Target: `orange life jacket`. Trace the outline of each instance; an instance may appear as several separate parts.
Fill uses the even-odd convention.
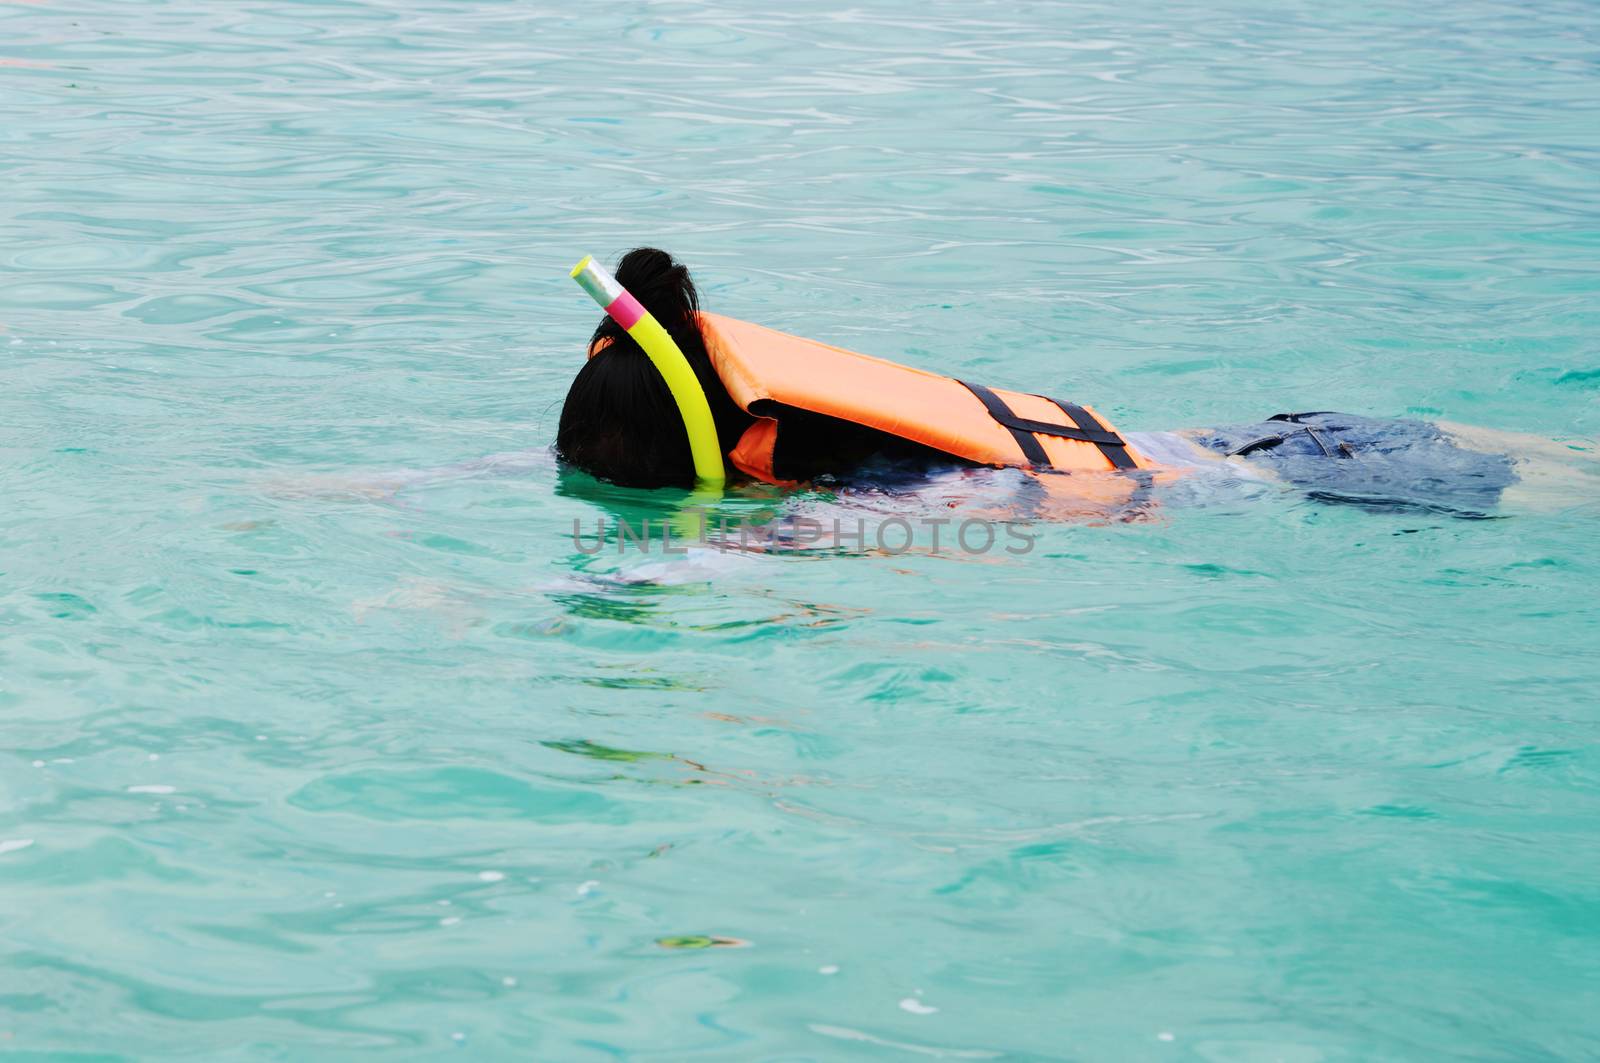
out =
[[[765,482],[782,482],[773,466],[785,410],[802,410],[858,424],[980,464],[1085,472],[1133,471],[1153,466],[1091,408],[1032,394],[983,386],[893,363],[720,315],[702,312],[698,319],[712,365],[738,407],[757,418],[728,456],[734,467]]]

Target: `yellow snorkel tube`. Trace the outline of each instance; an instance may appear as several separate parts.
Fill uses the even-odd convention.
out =
[[[591,256],[586,256],[572,270],[570,275],[640,346],[666,382],[680,412],[688,437],[695,473],[701,487],[720,488],[727,478],[716,429],[705,394],[696,375],[679,347],[662,325]]]

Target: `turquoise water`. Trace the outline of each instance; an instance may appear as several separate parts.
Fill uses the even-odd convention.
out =
[[[949,372],[1087,400],[1129,431],[1248,421],[1287,408],[1433,417],[1576,442],[1599,434],[1600,14],[1591,3],[834,4],[595,4],[54,0],[0,4],[0,954],[0,1052],[55,1059],[539,1058],[1164,1060],[1579,1059],[1600,1055],[1600,625],[1595,496],[1487,522],[1359,512],[1272,490],[1135,524],[1038,524],[1030,555],[588,557],[573,548],[573,519],[671,513],[674,498],[601,491],[558,472],[544,451],[595,311],[565,276],[575,259],[653,241],[689,261],[710,308]],[[919,499],[851,503],[807,495],[787,505],[915,509]],[[756,514],[786,503],[751,491],[725,505]]]

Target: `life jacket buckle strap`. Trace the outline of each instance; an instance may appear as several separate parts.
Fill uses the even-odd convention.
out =
[[[1092,443],[1103,446],[1122,446],[1126,444],[1117,434],[1098,429],[1086,429],[1074,426],[1038,421],[1013,415],[1005,417],[995,417],[997,421],[1005,427],[1034,433],[1054,436],[1071,440]]]
[[[1130,470],[1137,467],[1126,451],[1126,443],[1118,434],[1103,427],[1082,407],[1045,396],[1034,396],[1053,403],[1075,423],[1070,425],[1039,421],[1018,416],[1000,396],[987,387],[960,380],[961,384],[974,393],[983,403],[993,419],[1011,432],[1028,461],[1033,465],[1052,466],[1036,435],[1045,435],[1095,444],[1115,469]]]
[[[1038,423],[1024,421],[1018,418],[1002,398],[989,388],[962,380],[961,384],[967,388],[982,402],[993,419],[1009,430],[1030,465],[1051,468],[1052,464],[1039,441],[1027,425]]]
[[[1115,469],[1124,471],[1136,469],[1136,465],[1127,451],[1125,441],[1116,433],[1107,429],[1082,407],[1058,399],[1050,398],[1052,402],[1072,419],[1083,436],[1070,436],[1066,438],[1082,438],[1086,441],[1094,443]]]

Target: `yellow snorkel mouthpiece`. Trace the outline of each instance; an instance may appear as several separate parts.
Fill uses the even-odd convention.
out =
[[[703,388],[680,348],[661,324],[591,256],[586,256],[572,270],[570,275],[640,346],[666,382],[682,417],[687,434],[697,480],[704,486],[719,486],[727,479],[715,425]]]

